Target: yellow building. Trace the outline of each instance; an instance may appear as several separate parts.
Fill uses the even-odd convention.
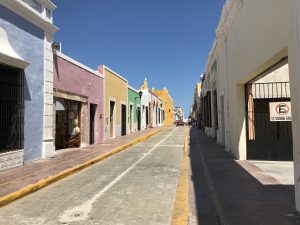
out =
[[[153,92],[162,99],[163,103],[163,107],[165,111],[164,112],[163,119],[164,117],[164,125],[173,125],[175,120],[174,117],[174,102],[167,89],[165,88],[161,90],[157,90],[153,89],[152,92]]]
[[[203,83],[197,83],[195,87],[194,94],[194,99],[192,113],[192,118],[197,121],[201,118],[199,118],[200,116],[200,110],[199,112],[200,106],[200,95],[202,84]]]
[[[114,137],[126,135],[127,125],[127,110],[128,88],[128,81],[120,75],[109,68],[103,65],[98,68],[99,73],[104,76],[105,84],[105,139],[116,138]]]

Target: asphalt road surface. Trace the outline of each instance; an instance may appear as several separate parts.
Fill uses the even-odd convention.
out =
[[[91,225],[95,224],[104,225],[165,225],[170,224],[172,210],[179,173],[183,147],[185,130],[183,127],[177,128],[173,127],[165,130],[157,135],[122,152],[92,166],[78,173],[53,184],[45,188],[12,203],[4,207],[0,208],[0,224],[7,225],[43,225],[70,224]]]

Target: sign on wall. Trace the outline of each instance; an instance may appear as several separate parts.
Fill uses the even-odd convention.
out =
[[[270,115],[270,120],[271,122],[286,121],[292,121],[291,107],[291,103],[289,102],[271,102],[269,103]]]

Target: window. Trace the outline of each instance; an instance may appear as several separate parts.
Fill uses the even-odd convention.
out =
[[[24,2],[28,5],[35,10],[40,13],[42,13],[42,5],[36,0],[23,0],[23,2]]]
[[[51,20],[52,16],[52,14],[51,9],[50,11],[47,7],[45,10],[46,10],[46,17]]]
[[[0,113],[0,153],[8,151],[19,150],[23,148],[23,112],[24,108],[23,85],[23,70],[13,67],[1,64],[0,65],[0,106],[1,104]]]

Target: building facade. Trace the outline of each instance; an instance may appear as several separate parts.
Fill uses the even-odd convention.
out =
[[[174,102],[167,89],[168,88],[165,88],[161,90],[152,90],[153,92],[154,93],[161,98],[162,102],[163,113],[162,118],[163,116],[163,125],[169,126],[174,124],[175,120],[174,113]]]
[[[147,79],[145,79],[144,83],[141,87],[140,90],[142,93],[141,99],[142,109],[142,130],[150,128],[154,127],[153,126],[153,109],[152,94],[149,92]]]
[[[200,108],[200,97],[202,82],[201,84],[200,82],[196,84],[194,92],[194,97],[192,109],[192,114],[191,116],[193,121],[196,121],[198,127],[200,127],[200,111],[201,113]]]
[[[130,86],[128,86],[128,133],[136,132],[137,131],[141,130],[141,99],[140,92],[138,91],[134,88]]]
[[[105,88],[104,86],[105,92],[105,140],[113,138],[120,136],[126,135],[127,131],[127,114],[128,92],[128,81],[120,75],[109,68],[103,65],[98,68],[99,73],[104,76],[105,82]]]
[[[149,93],[151,97],[151,103],[152,109],[150,110],[151,112],[152,117],[151,120],[152,127],[162,126],[162,115],[163,109],[162,102],[161,98],[154,93],[152,88],[152,90],[148,90]]]
[[[83,147],[92,144],[104,142],[104,77],[98,73],[65,55],[59,52],[55,52],[54,57],[54,89],[53,93],[54,97],[54,114],[53,118],[55,143],[55,148],[56,150],[74,147]]]
[[[209,135],[217,137],[218,142],[225,144],[226,151],[230,151],[238,159],[248,159],[286,161],[294,161],[296,209],[300,212],[300,142],[298,136],[300,129],[300,106],[299,101],[300,97],[299,66],[299,11],[300,7],[299,1],[287,0],[289,1],[271,0],[261,1],[227,0],[223,8],[221,19],[216,34],[216,40],[211,51],[206,68],[205,75],[201,97],[206,109],[206,131]]]
[[[185,119],[184,112],[183,108],[179,107],[175,107],[174,109],[174,113],[175,121],[182,120],[184,120]]]
[[[148,87],[148,83],[146,78],[144,82],[144,84],[140,87],[142,95],[141,99],[142,109],[142,129],[153,128],[153,127],[162,126],[163,124],[163,116],[164,112],[163,103],[162,99],[157,95],[155,94],[154,89],[150,90]]]
[[[52,24],[52,12],[56,7],[51,1],[47,0],[40,2],[34,2],[31,4],[27,1],[17,1],[3,0],[0,4],[0,70],[1,76],[0,81],[1,89],[0,131],[0,159],[1,157],[0,170],[22,165],[24,162],[28,162],[46,157],[52,152],[54,147],[52,129],[53,99],[53,61],[51,44],[54,35],[58,29]],[[14,93],[13,96],[9,93]]]

